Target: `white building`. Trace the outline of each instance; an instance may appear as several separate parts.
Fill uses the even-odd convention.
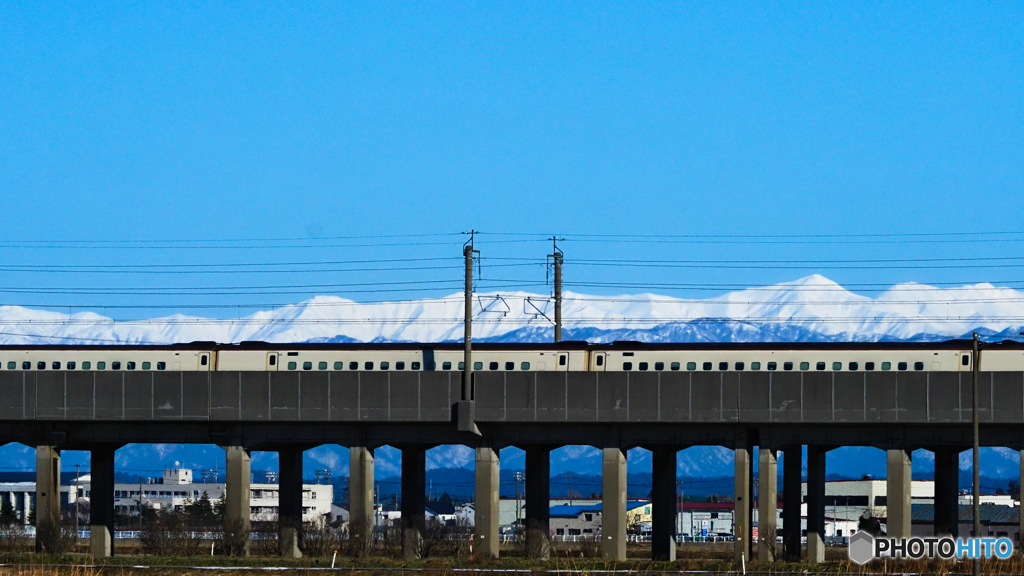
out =
[[[182,511],[186,505],[201,498],[204,492],[213,504],[224,495],[225,483],[193,482],[193,470],[185,468],[164,469],[162,478],[153,478],[141,483],[116,483],[114,487],[114,505],[117,512],[132,515],[138,514],[140,505],[156,509]],[[279,484],[253,483],[250,487],[250,512],[252,521],[272,521],[277,519]],[[333,485],[303,484],[303,521],[311,521],[332,513]],[[28,514],[35,502],[35,482],[0,482],[0,499],[7,498],[11,501],[22,522],[27,524]],[[61,485],[61,504],[64,509],[78,497],[87,502],[91,494],[91,477],[83,473],[77,481],[78,487],[76,491],[75,479],[71,477],[69,485]],[[62,474],[62,484],[68,480],[66,475]]]

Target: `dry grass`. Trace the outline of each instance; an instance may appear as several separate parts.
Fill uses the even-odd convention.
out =
[[[739,568],[731,563],[731,544],[718,545],[688,545],[679,547],[677,561],[669,563],[641,559],[642,547],[630,548],[632,559],[624,563],[608,562],[580,556],[577,550],[560,549],[546,562],[507,557],[499,560],[438,558],[409,562],[391,558],[338,558],[338,572],[353,576],[466,576],[463,572],[453,573],[454,568],[473,569],[482,575],[511,569],[530,570],[534,576],[545,576],[545,572],[556,570],[604,576],[596,573],[605,570],[618,570],[636,573],[664,574],[670,572],[701,572],[705,574],[736,574]],[[171,575],[220,576],[251,576],[278,573],[246,568],[260,566],[283,566],[287,574],[321,574],[330,564],[330,558],[306,558],[298,560],[216,557],[179,558],[120,556],[108,560],[101,570],[70,565],[92,561],[87,555],[52,557],[30,554],[5,557],[0,561],[25,563],[0,565],[0,576],[167,576]],[[762,564],[756,561],[748,562],[746,567],[749,574],[846,574],[850,575],[903,574],[946,576],[972,573],[972,565],[968,562],[928,561],[874,561],[862,567],[847,561],[845,548],[828,548],[826,552],[827,562],[819,565],[780,562]],[[986,574],[1024,574],[1024,557],[1018,555],[1006,561],[986,560],[981,571]],[[232,567],[226,570],[189,568],[204,565]],[[161,566],[147,569],[132,568],[132,564]]]

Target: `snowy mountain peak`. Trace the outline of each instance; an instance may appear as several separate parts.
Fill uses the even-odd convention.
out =
[[[701,342],[741,341],[866,340],[958,337],[975,329],[1016,336],[1016,319],[1024,315],[1024,294],[1013,289],[984,284],[946,288],[910,283],[894,285],[876,298],[855,294],[822,275],[814,274],[796,280],[765,287],[754,287],[706,299],[687,299],[647,293],[630,295],[599,296],[565,292],[563,296],[564,330],[574,338],[605,342],[614,339]],[[203,341],[232,342],[255,340],[274,342],[337,341],[377,342],[394,341],[442,342],[462,339],[463,309],[461,293],[446,297],[405,301],[361,303],[338,296],[321,295],[299,303],[228,320],[214,320],[179,314],[142,321],[118,322],[93,312],[66,313],[13,306],[0,306],[0,344],[53,343],[161,343]],[[554,307],[550,295],[522,292],[476,293],[473,307],[475,336],[485,341],[549,341]]]

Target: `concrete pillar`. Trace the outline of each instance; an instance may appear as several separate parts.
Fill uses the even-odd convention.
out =
[[[734,451],[734,495],[734,563],[740,565],[751,558],[751,527],[752,517],[750,505],[752,501],[751,480],[751,462],[752,458],[750,446],[746,444],[746,436],[737,439],[737,444]]]
[[[784,541],[784,557],[787,562],[799,562],[801,555],[801,535],[802,473],[802,445],[792,445],[783,450],[783,521],[782,526]]]
[[[761,562],[775,562],[777,555],[777,455],[775,451],[762,445],[759,450],[758,491],[758,557]]]
[[[626,538],[627,522],[626,507],[627,485],[627,473],[626,454],[620,447],[604,448],[602,478],[603,482],[602,507],[602,556],[604,560],[626,561]]]
[[[676,473],[677,467],[677,450],[673,447],[659,447],[652,448],[652,545],[652,559],[658,561],[675,561],[676,555],[675,533],[677,509]]]
[[[911,455],[910,451],[902,449],[889,449],[887,453],[887,511],[886,516],[887,536],[891,538],[909,538],[911,534]]]
[[[296,448],[279,449],[279,521],[281,553],[284,558],[301,558],[302,504],[303,482],[303,450]]]
[[[954,448],[940,447],[934,449],[934,535],[939,536],[951,536],[956,539],[958,533],[958,495],[959,473],[959,452]]]
[[[490,447],[477,447],[476,452],[475,475],[475,513],[473,535],[473,552],[479,556],[489,558],[497,558],[499,554],[500,537],[499,532],[499,522],[500,518],[499,505],[500,470],[500,460],[497,451]]]
[[[113,541],[114,529],[114,485],[115,463],[114,457],[115,449],[110,446],[96,446],[91,449],[90,520],[90,552],[94,558],[106,558],[112,556],[114,551]]]
[[[549,518],[550,496],[550,446],[526,446],[525,451],[526,498],[525,507],[525,513],[527,548],[527,555],[532,558],[545,559],[550,558],[550,523]]]
[[[826,455],[827,451],[824,447],[809,445],[807,449],[807,560],[811,563],[823,563],[825,551],[824,541],[825,535],[825,523]]]
[[[401,480],[401,519],[403,556],[407,560],[415,559],[420,557],[422,539],[425,532],[425,448],[421,445],[401,445],[402,457]]]
[[[240,532],[248,533],[250,525],[250,496],[251,474],[251,459],[249,451],[240,446],[227,446],[226,451],[225,521],[225,529],[236,530]],[[249,556],[249,541],[246,537],[243,550],[239,552],[244,556]]]
[[[349,497],[350,519],[349,524],[354,553],[358,556],[362,556],[369,552],[373,544],[373,533],[375,522],[374,495],[374,457],[373,450],[367,447],[353,446],[350,451]]]
[[[54,527],[59,526],[60,518],[60,451],[54,446],[36,446],[36,504],[35,515],[37,531],[47,523]],[[36,537],[36,551],[41,552],[42,548],[40,539]]]

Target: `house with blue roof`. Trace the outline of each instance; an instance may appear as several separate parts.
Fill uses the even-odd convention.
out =
[[[557,540],[576,540],[600,536],[602,523],[602,503],[578,505],[565,504],[549,507],[550,526],[552,537]],[[645,524],[649,525],[651,518],[651,503],[647,501],[633,500],[626,503],[627,526],[636,526],[638,531]]]

